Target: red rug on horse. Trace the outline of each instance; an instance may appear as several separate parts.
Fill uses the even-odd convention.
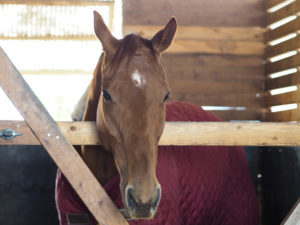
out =
[[[215,225],[219,224],[226,225],[254,225],[258,224],[258,207],[255,190],[249,174],[248,167],[244,151],[241,147],[235,147],[171,146],[159,147],[157,166],[157,179],[161,185],[162,195],[155,217],[151,220],[136,220],[129,221],[130,224],[147,225]],[[58,170],[56,185],[56,199],[61,225],[67,225],[66,216],[67,213],[87,213],[90,218],[91,224],[98,224],[94,219],[61,172]],[[219,121],[219,119],[212,114],[192,104],[183,102],[168,102],[167,107],[166,121]],[[115,175],[104,187],[108,194],[119,208],[124,208],[122,201],[119,184],[120,180],[119,175]]]

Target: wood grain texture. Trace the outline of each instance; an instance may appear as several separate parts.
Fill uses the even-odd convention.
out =
[[[177,94],[184,94],[188,92],[190,94],[198,94],[200,93],[209,95],[210,94],[221,94],[225,95],[230,94],[240,94],[255,93],[259,93],[263,92],[264,84],[260,80],[256,81],[250,81],[246,82],[240,81],[212,81],[208,80],[200,81],[192,81],[182,80],[181,82],[177,82],[169,81],[169,85],[172,93]]]
[[[264,111],[261,109],[249,109],[245,110],[220,110],[210,111],[224,121],[263,121],[264,115]]]
[[[298,13],[300,9],[300,2],[297,0],[296,1],[276,11],[272,13],[267,13],[266,17],[267,23],[267,25],[269,25],[275,22],[283,19],[289,16],[294,15]]]
[[[187,80],[203,80],[226,81],[232,80],[237,81],[242,81],[246,82],[252,80],[259,80],[263,82],[265,78],[264,71],[264,67],[257,65],[256,67],[246,66],[237,67],[231,66],[226,66],[220,67],[207,65],[195,67],[188,67],[184,66],[180,67],[176,67],[170,64],[167,68],[165,64],[165,70],[168,80],[178,81]]]
[[[167,53],[162,55],[161,60],[162,64],[167,68],[169,67],[178,68],[182,68],[182,67],[186,68],[190,67],[191,68],[201,68],[205,66],[219,68],[230,67],[234,68],[249,67],[257,67],[262,66],[263,68],[264,62],[262,56],[244,56],[226,55],[204,54],[199,53],[189,54],[169,54]]]
[[[262,96],[263,95],[252,93],[254,94],[225,94],[227,95],[221,94],[204,94],[206,93],[198,94],[177,94],[171,93],[171,99],[173,100],[188,101],[200,106],[224,106],[237,107],[258,108],[263,108],[264,106],[264,100]]]
[[[271,57],[272,57],[288,52],[288,51],[297,50],[300,48],[300,37],[298,34],[297,36],[293,38],[279,44],[274,46],[267,45],[266,50],[266,54],[265,54],[267,59]]]
[[[36,96],[14,66],[1,48],[0,49],[0,83],[3,89],[14,104],[36,137],[46,150],[64,174],[90,211],[95,217],[100,224],[110,224],[115,225],[124,224],[128,224],[124,218],[101,186],[85,164],[79,155],[70,143],[65,139],[56,123]]]
[[[246,41],[263,42],[263,34],[265,31],[265,29],[261,27],[217,27],[195,26],[179,26],[176,32],[175,40],[217,40],[240,41]],[[157,32],[163,28],[163,26],[139,25],[124,25],[123,30],[124,35],[131,33],[135,33],[140,35],[146,38],[152,38]]]
[[[299,85],[300,83],[300,73],[298,72],[288,75],[272,79],[270,78],[266,79],[265,84],[265,88],[266,90],[270,90],[279,88],[291,86],[295,85]]]
[[[167,50],[168,53],[199,53],[197,52],[205,53],[222,54],[245,55],[262,55],[264,52],[264,44],[259,42],[239,41],[222,41],[208,40],[204,41],[192,40],[175,40],[172,44]]]
[[[300,17],[297,17],[297,18],[277,28],[273,30],[268,30],[266,33],[265,38],[266,42],[268,42],[279,38],[287,35],[291,33],[296,33],[300,28]]]
[[[300,121],[300,116],[299,109],[292,109],[294,110],[289,110],[285,111],[270,113],[266,113],[265,117],[265,121],[268,122],[283,122],[296,121]]]
[[[270,62],[266,64],[266,74],[270,74],[281,71],[292,68],[300,66],[300,55],[299,53],[295,55],[284,59],[279,61],[274,62],[272,63]]]
[[[106,1],[88,0],[65,0],[1,0],[1,4],[17,4],[42,5],[84,5],[82,6],[89,5],[113,5],[114,3],[114,1]]]
[[[236,0],[213,0],[215,1],[207,0],[191,0],[187,1],[169,0],[162,1],[154,0],[150,2],[146,0],[123,0],[123,14],[124,18],[123,21],[125,25],[164,25],[171,16],[176,16],[180,26],[231,26],[229,27],[257,26],[264,27],[264,10],[263,1],[259,0],[244,1]]]
[[[274,106],[277,105],[281,105],[295,103],[299,103],[300,101],[300,91],[298,90],[296,91],[290,92],[282,94],[270,96],[266,96],[265,99],[265,103],[266,107]]]
[[[258,123],[248,122],[167,122],[162,136],[158,145],[217,145],[240,146],[300,146],[300,123],[270,123],[262,122]],[[81,126],[82,130],[76,130],[69,132],[63,133],[67,139],[74,140],[73,135],[78,137],[76,143],[80,142],[81,144],[88,145],[96,145],[100,142],[96,139],[85,139],[84,136],[89,135],[95,131],[95,123],[81,122],[59,122],[60,127],[64,127],[67,131],[72,126],[76,127]],[[19,121],[0,121],[0,130],[8,125],[17,129],[18,132],[23,132],[23,135],[7,142],[0,139],[0,145],[18,145],[30,143],[34,145],[38,145],[39,141],[31,139],[36,137],[32,134],[30,134],[31,130],[27,128],[25,122]],[[27,139],[30,138],[31,142]]]

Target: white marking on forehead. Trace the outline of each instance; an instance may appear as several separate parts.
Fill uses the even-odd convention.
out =
[[[144,88],[143,87],[146,83],[146,82],[145,78],[143,74],[140,74],[138,70],[135,70],[132,74],[132,79],[136,87],[140,88]]]

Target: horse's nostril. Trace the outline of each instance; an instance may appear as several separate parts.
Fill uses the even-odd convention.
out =
[[[155,200],[152,205],[152,209],[153,207],[155,209],[158,205],[160,201],[161,197],[161,188],[159,188],[161,187],[157,188],[157,195]]]
[[[136,202],[133,196],[133,189],[129,187],[130,188],[126,188],[126,199],[128,207],[132,208],[130,209],[135,209],[136,207]]]

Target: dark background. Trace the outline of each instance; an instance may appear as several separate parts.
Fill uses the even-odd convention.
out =
[[[0,225],[31,225],[35,224],[52,225],[58,224],[57,214],[54,196],[55,184],[56,166],[43,148],[39,146],[0,146]],[[299,148],[283,147],[277,148],[263,147],[265,148],[250,147],[245,148],[249,164],[250,172],[256,187],[258,195],[258,199],[261,203],[262,220],[263,224],[270,225],[280,224],[300,195],[300,180],[299,176],[300,168],[300,153]],[[261,178],[258,178],[257,174],[261,174]]]
[[[56,166],[42,146],[0,146],[0,225],[35,225],[39,224],[48,225],[58,225],[58,220],[54,196],[55,186]]]

